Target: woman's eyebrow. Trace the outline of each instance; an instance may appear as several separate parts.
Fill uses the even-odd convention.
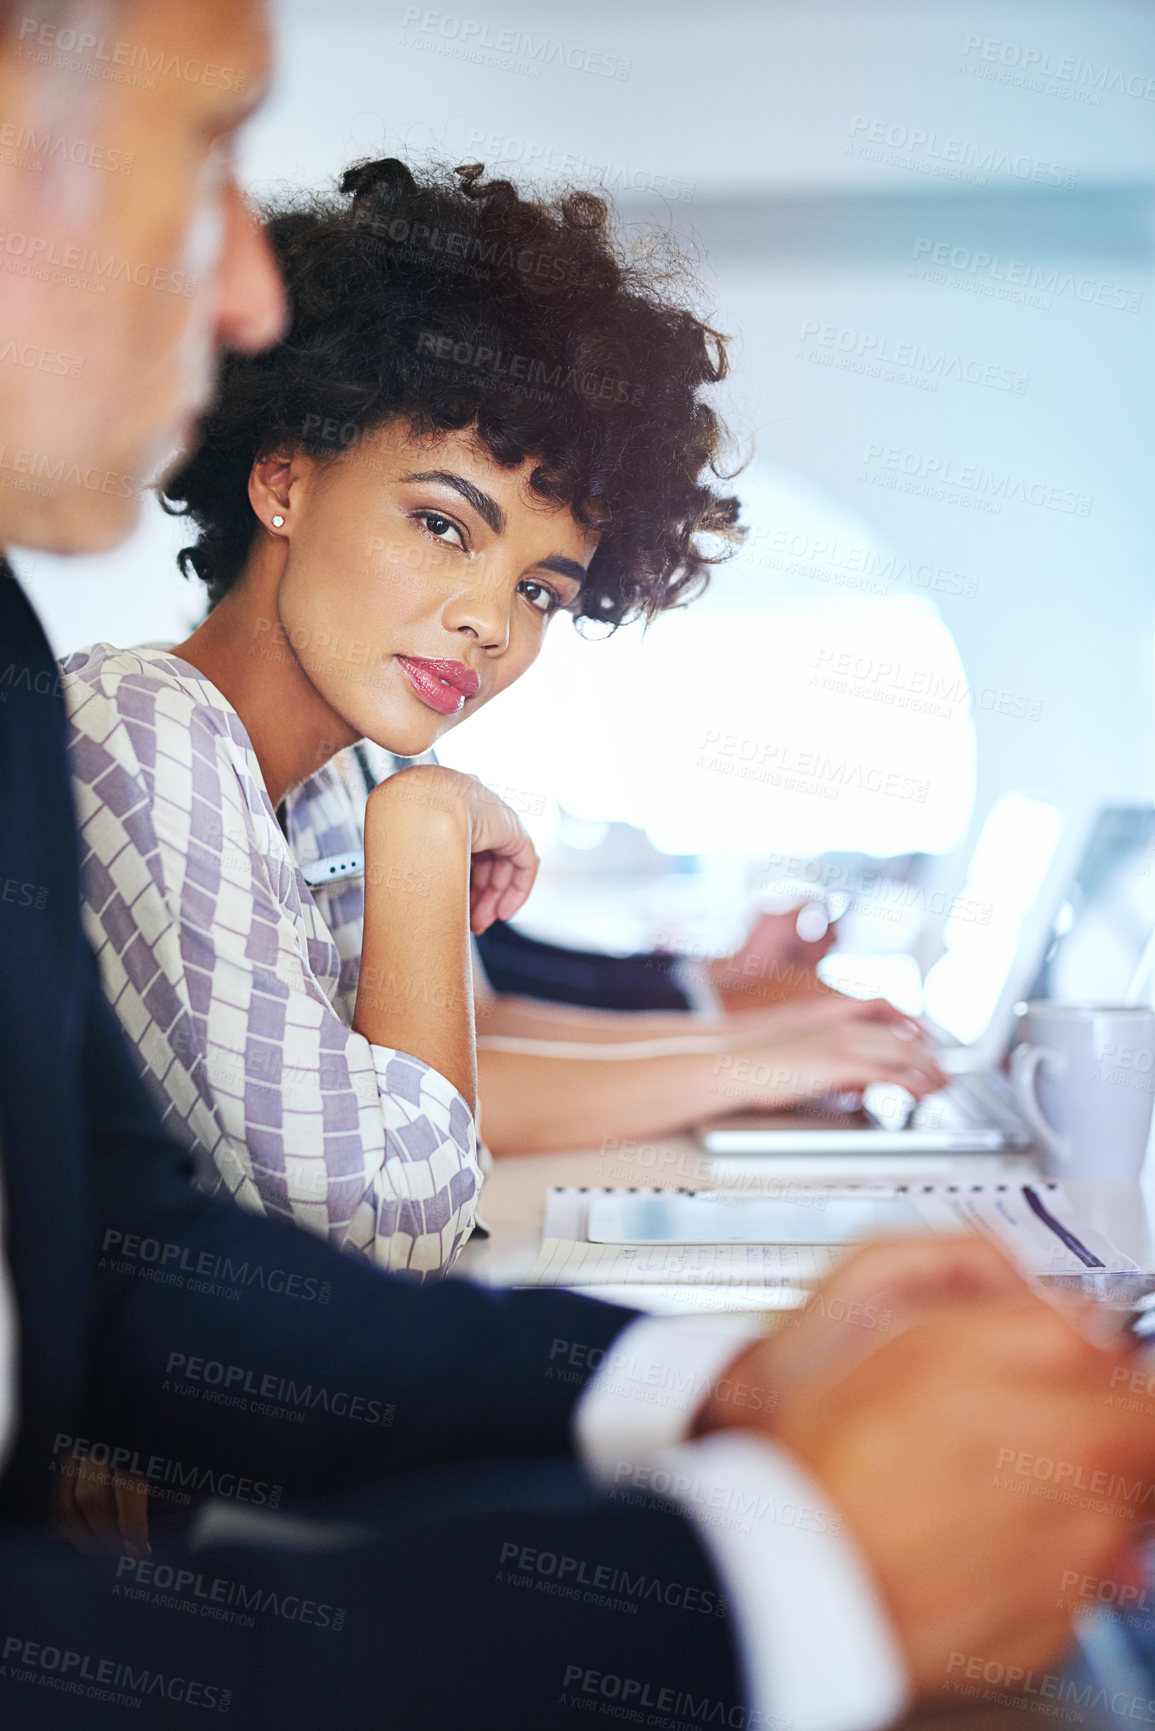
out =
[[[504,533],[506,525],[506,516],[499,504],[490,496],[464,477],[448,471],[437,470],[410,473],[401,477],[402,482],[429,482],[445,484],[458,492],[496,534]]]
[[[551,571],[561,576],[570,578],[580,586],[584,584],[588,575],[587,569],[578,562],[561,555],[552,555],[536,561],[536,568]]]

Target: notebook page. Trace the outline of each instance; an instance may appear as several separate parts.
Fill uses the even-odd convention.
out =
[[[823,1247],[762,1245],[610,1245],[546,1238],[536,1263],[525,1278],[525,1285],[563,1285],[646,1284],[724,1286],[806,1285],[820,1280],[833,1269],[840,1253]]]

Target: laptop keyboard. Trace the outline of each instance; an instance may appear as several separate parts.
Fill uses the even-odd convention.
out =
[[[996,1128],[1006,1135],[1008,1142],[1025,1146],[1030,1140],[1029,1134],[1013,1105],[1009,1088],[997,1072],[990,1076],[962,1076],[954,1078],[946,1088],[925,1098],[915,1106],[908,1123],[908,1128],[931,1130],[965,1132],[981,1128]]]

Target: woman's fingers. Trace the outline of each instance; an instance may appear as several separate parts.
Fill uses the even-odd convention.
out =
[[[529,892],[536,870],[536,856],[529,862],[522,863],[510,856],[487,856],[487,867],[480,885],[471,895],[471,927],[476,932],[484,930],[497,918],[506,919],[519,909]]]
[[[495,917],[502,920],[508,920],[518,911],[527,899],[536,877],[536,863],[531,867],[515,867],[509,884],[498,901]]]
[[[828,991],[805,1000],[795,999],[768,1014],[765,1024],[768,1030],[773,1028],[772,1016],[784,1027],[799,1030],[822,1026],[843,1026],[867,1022],[886,1025],[905,1030],[912,1039],[926,1040],[926,1033],[915,1020],[883,998],[865,999],[857,998],[835,991]]]
[[[540,862],[536,851],[528,837],[524,836],[522,844],[509,856],[510,872],[509,879],[498,900],[497,917],[506,920],[516,913],[526,900],[535,881]]]
[[[885,1019],[866,1018],[808,1030],[801,1035],[779,1039],[764,1034],[757,1044],[735,1054],[747,1058],[752,1091],[762,1104],[775,1105],[837,1091],[858,1091],[875,1082],[897,1083],[919,1099],[942,1088],[946,1081],[922,1035],[912,1035],[905,1025],[897,1026]]]
[[[920,1095],[937,1090],[945,1085],[946,1079],[921,1033],[912,1033],[907,1025],[895,1025],[886,1020],[869,1020],[846,1026],[838,1037],[838,1049],[854,1076],[846,1086],[866,1085],[872,1082],[894,1081]]]
[[[535,879],[539,859],[532,842],[516,814],[492,791],[475,782],[473,809],[473,856],[470,887],[470,928],[476,934],[485,930],[497,919],[508,919],[522,906]]]
[[[471,876],[471,929],[476,933],[483,931],[496,919],[509,919],[524,903],[535,881],[539,863],[537,854],[529,837],[518,825],[516,831],[504,838],[504,847],[474,855]]]
[[[494,921],[498,904],[512,874],[514,864],[504,856],[490,854],[485,856],[486,867],[483,884],[471,898],[471,927],[475,933],[485,930]]]
[[[470,930],[475,934],[486,928],[478,923],[483,902],[491,880],[494,861],[492,854],[475,855],[471,859],[469,896],[470,916]]]

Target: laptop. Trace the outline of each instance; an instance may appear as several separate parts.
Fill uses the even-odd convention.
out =
[[[965,928],[960,928],[957,952],[946,951],[925,980],[931,1013],[923,1018],[940,1045],[940,1066],[952,1076],[949,1086],[917,1103],[902,1089],[880,1084],[866,1090],[860,1111],[831,1124],[836,1108],[825,1105],[822,1128],[783,1127],[780,1119],[745,1113],[701,1126],[703,1146],[712,1154],[950,1154],[1026,1150],[1033,1137],[1016,1109],[1006,1071],[1024,1001],[1041,998],[1123,1005],[1151,1002],[1155,971],[1155,806],[1105,808],[1096,814],[1057,902],[1039,908],[1037,891],[1059,842],[1056,809],[1015,796],[1012,810],[981,835],[968,872],[968,887],[978,879],[977,860],[992,883],[1020,883],[1037,906],[1021,910],[1018,948],[1009,956],[975,930],[968,955]],[[1022,862],[1034,846],[1039,870],[1025,884]],[[1034,806],[1034,829],[1022,825]]]

